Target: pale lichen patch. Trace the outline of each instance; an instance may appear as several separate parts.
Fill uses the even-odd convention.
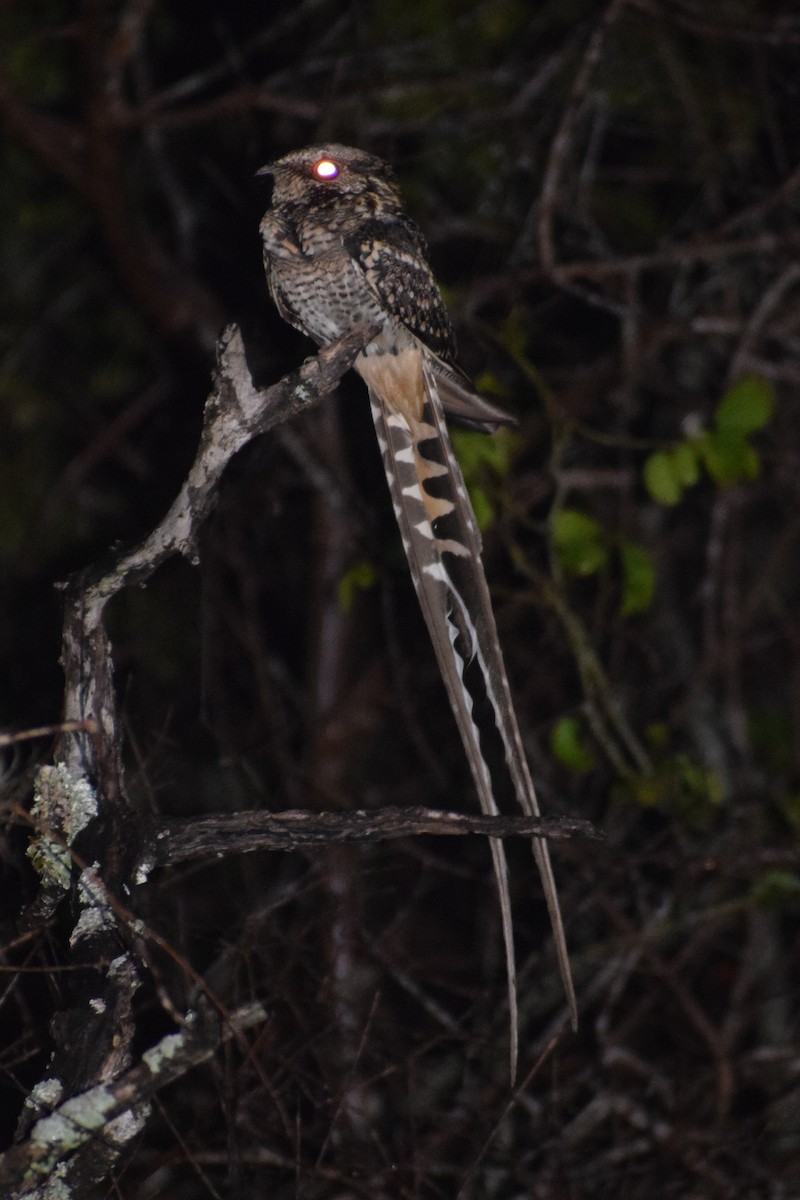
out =
[[[37,831],[28,848],[27,854],[45,886],[50,888],[68,890],[72,864],[69,848],[77,836],[97,814],[97,800],[94,790],[84,777],[74,775],[64,763],[42,766],[37,774],[35,784],[35,796],[31,811],[31,817]]]
[[[115,1107],[116,1100],[105,1086],[97,1086],[65,1102],[58,1111],[38,1121],[31,1132],[31,1141],[36,1144],[57,1148],[62,1151],[75,1149],[86,1140],[87,1135],[102,1128],[106,1122],[108,1112]]]
[[[156,1045],[143,1053],[142,1060],[153,1074],[158,1074],[162,1068],[165,1061],[173,1059],[183,1049],[184,1039],[181,1034],[171,1034],[166,1036]]]

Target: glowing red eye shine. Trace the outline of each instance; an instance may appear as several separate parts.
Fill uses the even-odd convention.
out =
[[[339,173],[339,169],[337,165],[330,160],[323,159],[316,164],[315,169],[315,174],[322,179],[334,179]]]

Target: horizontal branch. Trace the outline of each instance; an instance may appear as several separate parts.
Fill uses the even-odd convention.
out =
[[[603,835],[587,821],[571,818],[537,818],[526,816],[488,816],[448,812],[419,807],[404,808],[389,807],[376,811],[321,813],[293,810],[276,813],[253,811],[168,822],[152,829],[146,840],[138,872],[139,881],[143,881],[152,869],[187,861],[264,850],[290,850],[301,845],[336,843],[373,842],[426,834],[441,836],[459,836],[474,834],[496,838],[531,837],[566,840],[577,837],[599,840]]]

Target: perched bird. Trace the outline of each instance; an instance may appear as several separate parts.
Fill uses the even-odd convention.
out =
[[[445,425],[445,413],[486,431],[511,419],[477,393],[456,363],[453,329],[429,263],[425,239],[406,213],[395,176],[385,161],[358,149],[333,144],[292,152],[259,171],[274,177],[272,204],[261,221],[265,267],[271,294],[282,317],[322,346],[363,325],[380,328],[353,365],[367,384],[372,413],[393,504],[414,583],[484,813],[498,813],[494,784],[481,744],[488,731],[478,725],[487,716],[502,741],[505,763],[518,801],[527,815],[539,815],[538,803],[522,747],[482,565],[480,535]],[[490,839],[501,906],[511,1019],[511,1070],[515,1076],[518,1048],[515,956],[506,859],[501,839]],[[551,920],[560,971],[575,1027],[576,1004],[560,910],[546,841],[532,840]]]

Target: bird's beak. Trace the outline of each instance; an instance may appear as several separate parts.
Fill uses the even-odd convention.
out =
[[[270,176],[274,174],[274,164],[268,163],[255,172],[256,177]]]

